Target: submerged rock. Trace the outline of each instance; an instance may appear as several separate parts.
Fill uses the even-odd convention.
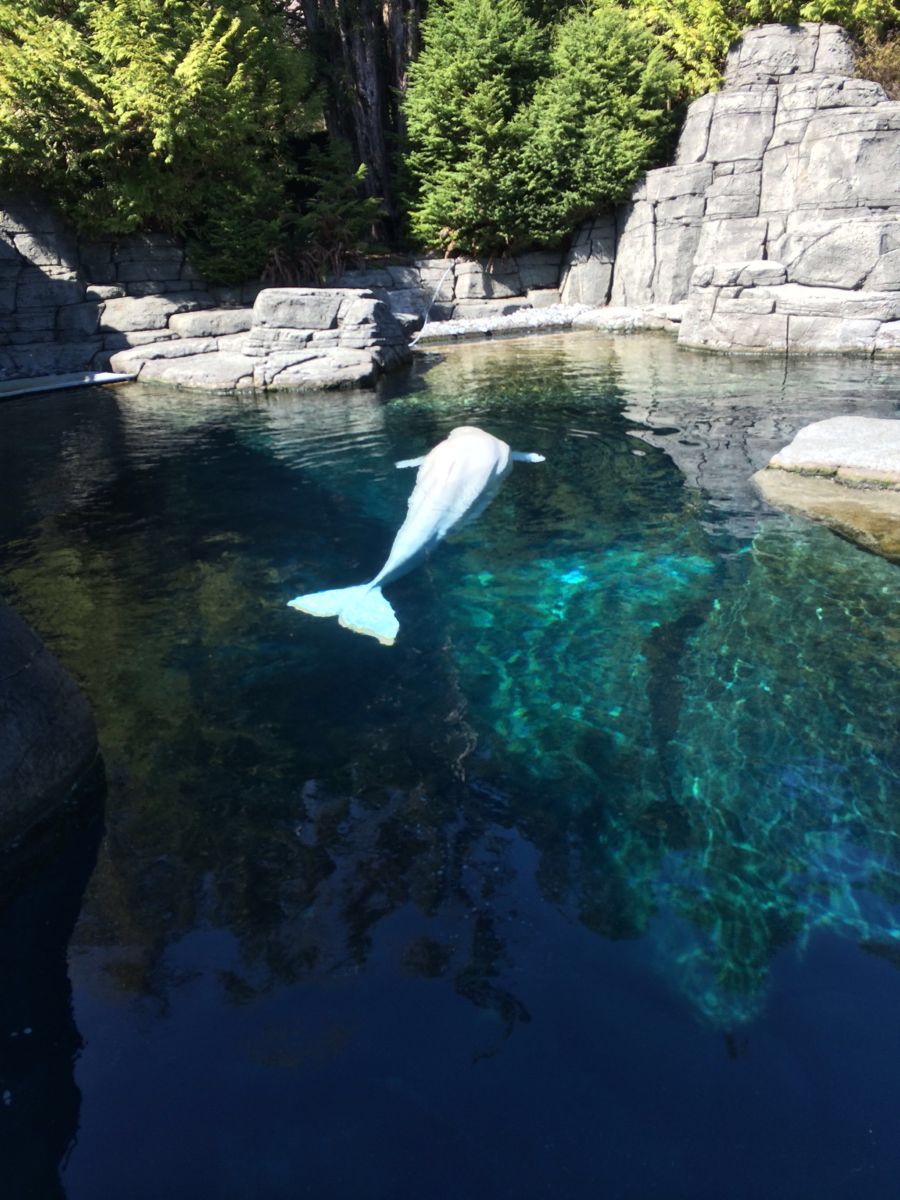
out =
[[[0,790],[0,871],[7,852],[48,825],[85,781],[90,778],[98,758],[96,729],[89,705],[73,678],[64,670],[35,633],[9,606],[0,603]]]

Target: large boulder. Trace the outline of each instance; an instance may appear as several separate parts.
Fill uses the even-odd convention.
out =
[[[0,857],[49,824],[78,789],[92,775],[98,756],[96,731],[90,707],[75,682],[43,644],[38,636],[10,607],[0,602]]]
[[[170,340],[123,349],[111,357],[114,369],[136,374],[140,381],[208,391],[229,391],[286,389],[311,391],[373,386],[381,373],[409,362],[411,353],[405,330],[386,302],[369,290],[344,288],[274,288],[261,290],[252,310],[171,311],[166,318],[168,326],[160,333]],[[142,303],[129,298],[111,302],[121,320],[122,306]],[[155,297],[157,312],[162,316],[171,300]]]
[[[314,350],[326,357],[332,351],[357,351],[371,358],[371,370],[365,369],[365,376],[372,378],[381,371],[402,365],[410,360],[411,354],[405,332],[387,304],[370,291],[344,288],[274,288],[261,291],[254,305],[252,325],[243,350],[247,356],[263,358],[275,354],[296,353],[298,365],[303,364],[299,377],[309,377],[309,351]],[[293,377],[280,372],[281,383],[267,386],[288,386],[287,379]],[[339,370],[337,377],[344,379],[343,370]]]

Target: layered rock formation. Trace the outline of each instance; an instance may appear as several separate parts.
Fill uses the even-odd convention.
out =
[[[371,292],[356,289],[278,288],[261,291],[252,309],[219,309],[173,314],[166,319],[164,340],[122,351],[111,357],[112,370],[135,374],[141,381],[212,390],[281,389],[315,390],[372,385],[381,373],[409,362],[411,353],[405,333],[388,306]]]
[[[204,283],[175,239],[149,233],[103,243],[80,243],[72,231],[49,206],[38,199],[4,194],[0,199],[0,381],[82,371],[106,370],[110,353],[143,342],[159,340],[171,314],[214,304]],[[139,298],[153,296],[155,303],[143,304]]]
[[[680,343],[710,348],[781,351],[844,350],[870,352],[900,349],[900,103],[888,101],[879,85],[856,78],[850,37],[837,26],[807,24],[797,27],[770,25],[749,31],[730,53],[723,91],[700,98],[690,106],[674,166],[649,172],[618,217],[610,299],[613,305],[684,305]],[[600,218],[586,232],[602,248],[589,266],[576,241],[568,272],[608,274],[610,218]]]

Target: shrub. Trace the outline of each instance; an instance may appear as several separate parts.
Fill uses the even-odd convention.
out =
[[[657,161],[675,125],[675,104],[683,85],[680,73],[644,24],[611,0],[601,0],[591,9],[575,9],[559,27],[552,48],[549,73],[538,85],[524,120],[530,128],[522,140],[520,197],[531,241],[555,245],[585,216],[626,198],[638,176]]]
[[[875,81],[882,86],[890,99],[900,100],[900,35],[894,34],[881,41],[872,33],[864,38],[861,50],[857,59],[857,71],[861,77]]]
[[[406,106],[410,147],[407,164],[418,189],[411,211],[413,232],[427,244],[479,254],[510,251],[534,244],[557,245],[585,215],[623,198],[639,174],[651,164],[673,128],[673,105],[683,86],[678,72],[641,19],[612,0],[601,0],[591,9],[574,8],[563,16],[545,53],[545,34],[526,18],[517,0],[446,0],[423,24],[426,47],[412,71]]]
[[[0,0],[0,182],[9,187],[40,187],[72,219],[78,229],[91,235],[121,234],[145,227],[187,236],[194,260],[213,282],[235,282],[258,273],[280,235],[292,165],[285,151],[288,136],[309,128],[310,72],[306,57],[286,41],[280,24],[263,2],[212,7],[189,0],[74,0],[70,4],[23,0]]]
[[[410,147],[405,164],[415,190],[409,210],[413,235],[429,246],[480,253],[513,246],[529,238],[518,193],[521,139],[525,131],[520,119],[546,63],[547,35],[525,15],[521,0],[439,0],[421,25],[425,48],[410,70],[404,109]]]
[[[858,38],[884,33],[897,25],[900,14],[896,0],[707,0],[633,0],[631,7],[653,30],[669,54],[681,67],[688,97],[696,96],[718,87],[727,51],[732,41],[747,27],[771,22],[792,24],[808,21],[840,24]]]
[[[275,284],[292,285],[323,283],[330,277],[339,276],[347,266],[361,266],[366,254],[376,249],[374,229],[383,215],[381,200],[363,195],[366,165],[355,166],[349,143],[336,139],[319,144],[311,143],[305,150],[303,168],[297,180],[305,194],[298,197],[295,214],[288,222],[282,242],[273,252],[263,276],[266,280]]]
[[[742,7],[746,16],[743,24],[772,22],[793,23],[806,21],[835,23],[844,27],[855,36],[862,37],[868,32],[879,32],[897,23],[898,11],[896,0],[748,0]]]
[[[719,0],[635,0],[632,9],[653,31],[668,55],[680,68],[686,97],[694,97],[719,87],[721,72],[729,47],[744,25],[752,22],[742,19],[746,5],[723,2]]]

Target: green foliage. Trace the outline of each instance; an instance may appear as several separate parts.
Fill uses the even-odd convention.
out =
[[[373,249],[374,229],[383,214],[380,199],[363,195],[366,169],[364,165],[355,166],[350,146],[341,140],[330,140],[322,146],[312,144],[307,148],[305,167],[299,178],[309,192],[289,226],[287,238],[273,253],[264,276],[275,282],[292,285],[323,282],[330,276],[340,275],[346,266],[361,264],[366,252]]]
[[[897,23],[900,12],[895,0],[808,0],[802,3],[795,0],[748,0],[743,7],[746,14],[745,24],[772,22],[795,23],[804,21],[827,22],[842,25],[855,36],[862,36],[867,32],[878,32]]]
[[[745,18],[746,5],[724,2],[720,0],[635,0],[631,7],[635,15],[640,16],[653,31],[666,52],[680,67],[687,97],[693,97],[718,87],[722,69],[729,46],[744,26],[753,22]]]
[[[854,36],[862,39],[883,33],[900,25],[900,6],[895,0],[744,0],[633,0],[629,7],[649,25],[669,54],[682,68],[688,96],[696,96],[718,86],[729,45],[747,27],[772,22],[792,24],[806,21],[835,23],[843,26]]]
[[[411,72],[406,108],[410,146],[407,165],[417,189],[411,212],[413,233],[428,245],[485,254],[536,244],[557,244],[585,214],[622,198],[641,171],[651,164],[672,127],[671,103],[681,88],[678,73],[642,21],[611,0],[602,0],[591,9],[573,8],[557,27],[547,50],[548,35],[525,16],[519,0],[445,0],[424,22],[425,49]]]
[[[873,80],[882,86],[890,99],[900,100],[900,35],[894,34],[881,41],[873,34],[869,34],[864,40],[862,48],[857,60],[857,69],[860,76],[867,79]]]
[[[673,104],[682,86],[679,71],[644,24],[611,0],[599,0],[592,9],[575,9],[559,28],[552,48],[549,74],[540,82],[525,117],[531,128],[523,140],[521,165],[521,193],[532,241],[556,244],[584,217],[626,197],[638,176],[659,158],[661,148],[674,126]]]
[[[191,0],[81,0],[69,5],[32,0],[0,1],[0,182],[9,187],[40,187],[84,231],[92,235],[125,233],[145,227],[186,235],[197,264],[214,283],[244,280],[259,271],[279,237],[286,210],[286,185],[293,169],[285,148],[289,137],[309,126],[310,68],[306,57],[286,40],[281,25],[264,3],[231,2],[214,7]]]
[[[427,245],[476,252],[499,249],[528,239],[519,196],[519,160],[524,129],[520,118],[545,67],[548,36],[525,15],[521,0],[439,0],[421,26],[425,49],[410,70],[405,110],[410,149],[405,163],[417,191],[410,213],[412,232]]]

